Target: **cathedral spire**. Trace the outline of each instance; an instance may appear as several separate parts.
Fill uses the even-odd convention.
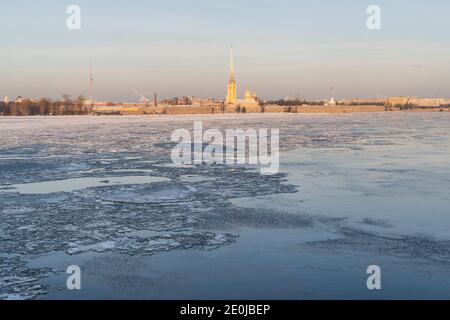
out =
[[[234,71],[234,53],[233,46],[231,46],[230,57],[230,73],[228,83],[228,87],[226,100],[226,104],[230,104],[233,105],[236,103],[237,99],[237,92],[235,76]]]
[[[233,45],[231,45],[230,58],[230,79],[234,79],[235,78],[234,67],[234,52]]]

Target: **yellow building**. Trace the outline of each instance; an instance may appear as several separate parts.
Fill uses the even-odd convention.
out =
[[[392,97],[388,99],[388,103],[392,106],[400,105],[402,106],[407,104],[410,98],[408,97]]]
[[[244,95],[244,99],[237,99],[237,83],[235,78],[234,67],[234,52],[232,47],[231,50],[231,56],[230,73],[228,82],[227,95],[225,101],[226,105],[233,105],[248,108],[259,107],[260,103],[260,99],[256,96],[256,91],[251,91],[248,87],[246,90]]]
[[[446,103],[445,99],[441,98],[414,98],[409,100],[409,103],[415,106],[422,108],[437,108],[446,105]]]
[[[401,106],[410,105],[421,108],[437,108],[443,106],[447,104],[446,100],[442,98],[428,98],[406,97],[393,97],[388,99],[388,101],[391,106],[395,106],[399,105]]]
[[[252,91],[248,88],[247,88],[244,95],[244,99],[240,99],[236,100],[236,105],[240,106],[241,107],[250,108],[259,107],[260,103],[259,104],[260,100],[257,98],[256,91]]]

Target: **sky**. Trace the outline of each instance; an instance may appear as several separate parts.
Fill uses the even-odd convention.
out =
[[[243,96],[246,86],[256,89],[262,99],[272,99],[298,95],[307,99],[364,97],[372,98],[402,95],[429,97],[450,97],[450,1],[446,0],[251,0],[146,0],[17,0],[0,2],[0,96],[59,97],[64,94],[89,96],[89,65],[92,60],[94,72],[94,97],[100,100],[138,101],[140,93],[149,97],[156,91],[159,97],[194,96],[224,98],[229,70],[229,51],[232,44],[235,51],[235,65],[239,96]],[[70,30],[66,27],[67,9],[71,5],[78,5],[81,10],[81,30]],[[369,16],[366,11],[369,5],[378,5],[381,9],[381,30],[368,30],[366,23]]]

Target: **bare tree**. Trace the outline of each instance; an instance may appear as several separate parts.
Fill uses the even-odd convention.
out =
[[[83,95],[79,95],[74,102],[76,110],[76,114],[80,115],[85,113],[84,110],[83,110],[86,99]]]
[[[73,115],[74,113],[74,103],[71,98],[70,95],[66,94],[63,94],[62,97],[63,99],[62,104],[64,108],[63,113],[65,115]]]
[[[47,115],[50,113],[50,109],[52,104],[52,101],[48,98],[41,98],[38,102],[39,109],[38,113],[41,115]]]

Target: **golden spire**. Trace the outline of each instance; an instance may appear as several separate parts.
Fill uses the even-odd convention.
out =
[[[226,104],[235,104],[237,99],[237,92],[235,76],[234,69],[234,55],[233,46],[231,46],[230,59],[230,73],[228,83],[228,87],[226,100]]]
[[[234,52],[233,45],[231,45],[230,60],[231,60],[230,67],[230,79],[234,79],[235,78],[234,67]]]

